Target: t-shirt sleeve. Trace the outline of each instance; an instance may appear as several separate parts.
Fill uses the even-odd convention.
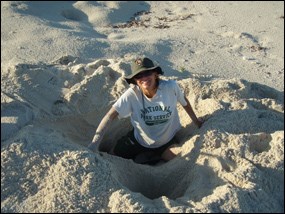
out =
[[[183,106],[186,106],[187,104],[186,99],[185,101],[185,96],[182,90],[176,81],[174,81],[174,88],[175,94],[179,103]]]
[[[127,91],[123,93],[121,97],[113,104],[113,106],[118,113],[119,114],[118,117],[120,118],[124,118],[128,117],[132,114],[132,110],[131,101],[133,95],[131,91],[133,89],[128,89]]]

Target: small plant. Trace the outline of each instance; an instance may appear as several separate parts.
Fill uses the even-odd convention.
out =
[[[179,70],[181,73],[186,72],[186,68],[182,66],[179,68]]]

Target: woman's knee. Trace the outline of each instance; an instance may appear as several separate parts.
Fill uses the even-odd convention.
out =
[[[180,151],[179,147],[180,148],[177,144],[173,144],[164,151],[161,156],[162,159],[167,161],[171,160],[177,156],[180,152]]]

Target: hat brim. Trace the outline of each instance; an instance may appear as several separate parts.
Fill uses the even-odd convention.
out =
[[[133,77],[142,72],[152,70],[157,70],[158,74],[159,74],[163,75],[164,73],[160,67],[158,66],[153,66],[155,67],[147,68],[142,68],[137,71],[137,72],[132,74],[125,77],[124,76],[125,80],[129,83],[127,84],[134,83]]]

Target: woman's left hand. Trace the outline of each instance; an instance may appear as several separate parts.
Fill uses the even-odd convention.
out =
[[[203,120],[199,118],[198,120],[197,118],[197,121],[195,123],[200,129],[203,124],[204,122],[204,120]]]

